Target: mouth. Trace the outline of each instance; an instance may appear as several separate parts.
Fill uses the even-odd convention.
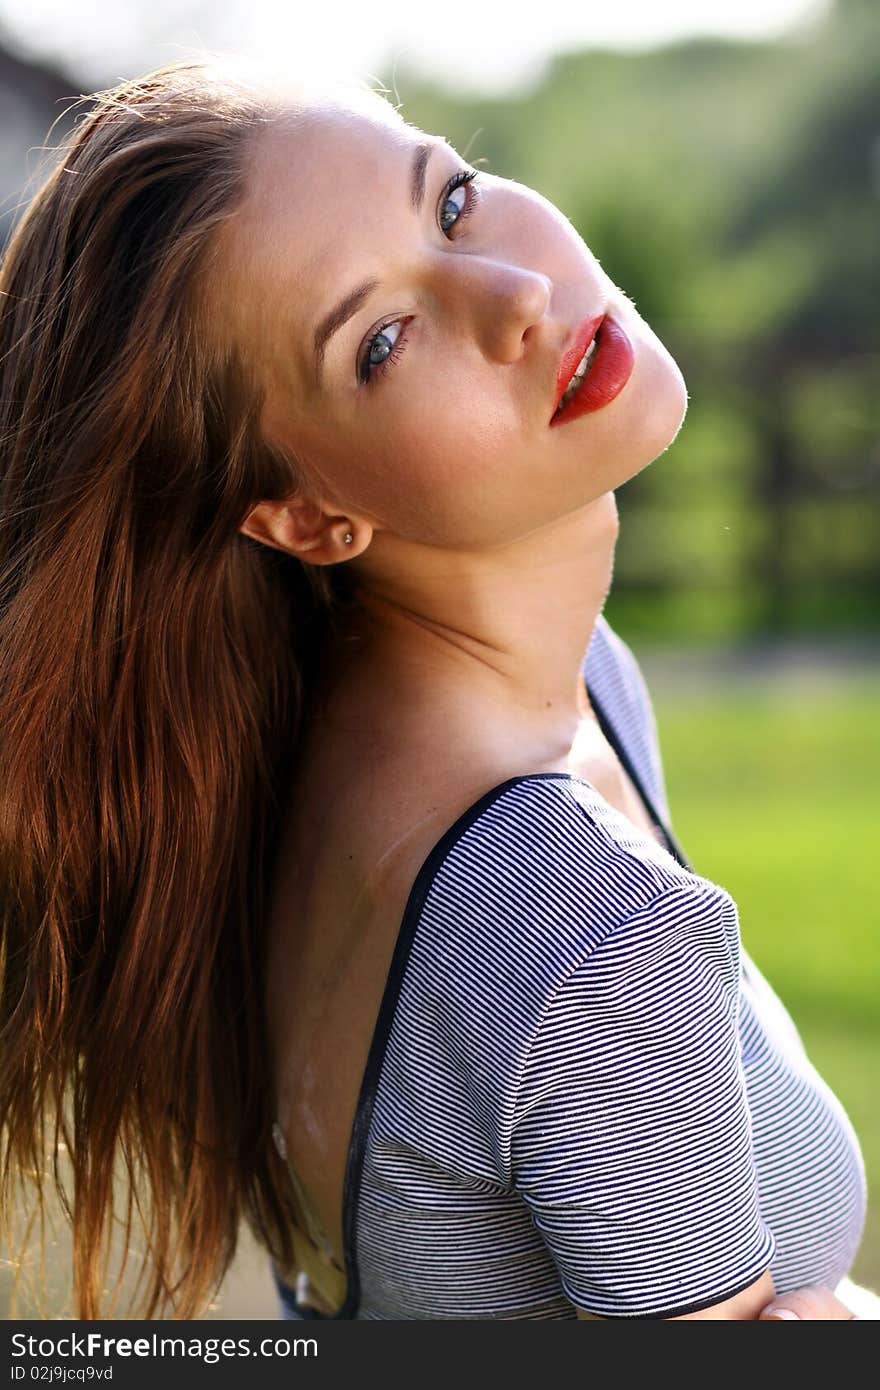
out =
[[[563,356],[558,373],[553,414],[548,422],[551,426],[567,422],[605,406],[621,392],[632,372],[634,361],[634,352],[630,339],[618,323],[606,313],[584,321],[579,327],[572,344]]]
[[[577,373],[581,380],[586,371],[585,360],[594,350],[596,334],[605,317],[603,313],[584,320],[579,324],[572,342],[563,355],[558,371],[554,403],[554,412],[558,409],[562,398],[572,384]]]

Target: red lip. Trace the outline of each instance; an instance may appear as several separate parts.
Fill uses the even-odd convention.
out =
[[[564,392],[570,382],[575,369],[589,346],[605,315],[600,314],[583,321],[577,328],[573,342],[563,355],[558,372],[556,390],[553,407],[555,411]]]
[[[587,348],[595,333],[599,334],[596,350],[585,380],[574,396],[561,411],[552,415],[549,424],[553,426],[575,420],[585,414],[603,408],[620,393],[631,375],[634,363],[634,351],[631,341],[618,323],[607,315],[597,320],[588,320],[579,330],[575,346],[565,355],[560,371],[555,405],[557,406],[574,370]]]

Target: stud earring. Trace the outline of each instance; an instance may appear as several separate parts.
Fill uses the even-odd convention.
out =
[[[353,536],[351,532],[347,531],[344,536],[344,544],[350,544],[353,540]]]

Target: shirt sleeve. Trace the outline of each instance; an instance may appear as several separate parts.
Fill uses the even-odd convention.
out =
[[[703,879],[667,889],[609,934],[558,986],[541,1018],[523,1070],[512,1133],[512,1179],[556,1265],[565,1295],[577,1306],[602,1317],[669,1317],[699,1310],[733,1296],[760,1278],[776,1254],[775,1238],[760,1216],[751,1124],[739,1040],[739,931],[735,903],[723,890]]]

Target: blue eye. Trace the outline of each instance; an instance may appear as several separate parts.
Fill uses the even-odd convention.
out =
[[[477,196],[476,190],[472,190],[461,207],[453,201],[451,196],[456,189],[472,182],[477,174],[477,170],[462,170],[457,173],[446,187],[442,198],[439,219],[441,230],[445,232],[471,212]],[[452,214],[452,221],[448,220]]]
[[[404,349],[402,330],[396,339],[389,337],[389,330],[402,329],[403,320],[393,320],[373,334],[366,344],[367,350],[360,367],[358,375],[362,384],[366,385],[370,381],[372,367],[376,369],[380,375],[399,355]]]
[[[381,376],[399,357],[405,346],[405,336],[402,330],[408,319],[391,320],[379,328],[365,341],[357,370],[357,377],[360,385],[367,385],[375,374]],[[479,171],[462,169],[449,180],[442,193],[438,210],[438,223],[444,235],[470,214],[479,196],[476,188],[470,188],[463,204],[459,205],[452,196],[458,188],[472,183]],[[388,330],[398,326],[401,331],[395,340],[388,337]]]

